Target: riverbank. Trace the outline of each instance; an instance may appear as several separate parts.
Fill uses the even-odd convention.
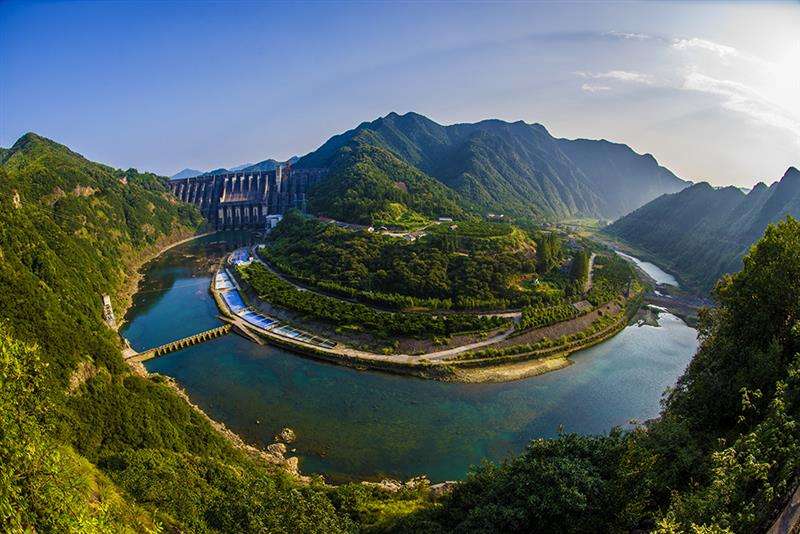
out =
[[[325,347],[301,341],[297,338],[277,334],[279,322],[264,328],[245,323],[230,307],[212,282],[209,289],[221,314],[234,323],[239,323],[274,345],[301,355],[363,370],[369,369],[451,382],[498,382],[516,380],[560,369],[570,364],[568,356],[612,337],[623,329],[630,314],[620,312],[632,301],[628,298],[622,303],[610,302],[590,312],[555,325],[518,332],[512,327],[485,340],[449,349],[419,354],[381,354],[353,348],[340,343],[333,347]],[[562,343],[539,350],[485,357],[480,351],[507,343],[516,345],[530,340],[543,341],[558,338]],[[259,297],[248,287],[247,281],[234,270],[229,271],[239,288],[239,294],[247,306],[261,309]],[[620,316],[609,325],[607,317]],[[640,303],[638,294],[632,299]]]
[[[157,381],[156,374],[172,377],[200,408],[257,449],[266,450],[285,425],[291,427],[297,434],[285,457],[298,457],[302,475],[322,474],[330,485],[388,478],[406,480],[425,473],[432,481],[457,480],[484,458],[495,461],[522,450],[530,439],[551,436],[560,423],[571,432],[602,433],[631,419],[645,420],[657,416],[661,391],[675,382],[696,347],[695,332],[673,317],[662,314],[659,328],[631,326],[607,341],[565,359],[571,363],[555,372],[525,379],[478,383],[413,378],[397,372],[376,372],[353,365],[338,365],[269,344],[261,347],[237,335],[229,335],[148,361],[145,366]],[[209,290],[214,269],[227,251],[250,244],[250,237],[224,233],[180,246],[143,268],[142,297],[136,296],[123,333],[139,350],[149,348],[219,325],[219,310]],[[552,365],[556,358],[527,362],[526,366]],[[508,365],[500,371],[515,372],[521,365]]]
[[[141,251],[137,254],[125,265],[126,277],[120,289],[115,292],[114,299],[114,313],[118,317],[117,326],[117,332],[123,327],[126,321],[125,317],[132,304],[133,296],[138,292],[143,275],[141,271],[146,265],[171,249],[188,242],[214,234],[217,231],[210,231],[196,235],[194,230],[182,229],[165,237],[156,244]]]

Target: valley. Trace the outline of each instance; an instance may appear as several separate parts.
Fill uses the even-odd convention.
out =
[[[297,433],[296,450],[302,474],[320,473],[332,481],[391,478],[407,479],[424,473],[434,482],[462,478],[468,466],[485,457],[497,459],[519,451],[533,436],[555,436],[560,424],[570,431],[593,432],[653,417],[658,411],[659,392],[680,374],[696,347],[695,332],[669,314],[659,316],[660,327],[631,325],[607,342],[572,355],[572,366],[547,375],[501,383],[472,384],[412,379],[403,376],[339,366],[303,357],[276,346],[260,346],[233,334],[145,362],[148,371],[173,376],[204,411],[257,447],[265,448],[284,425]],[[222,324],[217,318],[218,309],[208,289],[218,261],[228,250],[257,243],[246,234],[223,233],[209,236],[169,251],[145,268],[145,276],[122,333],[139,350]],[[334,415],[349,412],[347,419]]]
[[[545,464],[591,453],[611,456],[587,461],[604,483],[629,485],[643,508],[660,501],[663,489],[710,472],[724,434],[737,438],[728,414],[737,413],[740,397],[719,386],[716,373],[732,375],[724,382],[752,383],[777,400],[795,333],[786,312],[793,318],[796,220],[770,225],[741,273],[722,280],[713,303],[684,283],[685,275],[655,254],[643,253],[613,232],[629,218],[687,192],[668,193],[608,226],[609,207],[494,211],[498,204],[477,202],[432,169],[430,175],[411,164],[415,153],[385,148],[413,123],[459,139],[459,129],[441,131],[413,115],[383,118],[344,144],[332,141],[293,164],[299,169],[315,168],[316,181],[298,189],[279,166],[183,182],[96,164],[48,139],[30,133],[1,154],[0,183],[4,191],[0,308],[11,323],[0,328],[0,349],[22,383],[33,382],[43,418],[32,419],[14,402],[16,389],[0,388],[5,414],[22,419],[28,430],[8,441],[14,448],[23,443],[54,471],[67,462],[84,462],[84,472],[70,480],[74,509],[95,518],[95,485],[115,501],[103,525],[150,525],[163,522],[177,529],[227,531],[240,522],[228,515],[240,505],[271,525],[300,524],[313,515],[327,531],[349,531],[360,521],[381,522],[403,532],[408,521],[454,525],[449,514],[477,483],[482,489],[524,472],[549,486],[548,471],[526,468],[537,454]],[[732,336],[743,336],[765,362],[757,376],[743,375],[734,353],[730,366],[708,372],[709,353]],[[515,131],[525,139],[539,129],[491,122],[463,128],[481,138]],[[766,440],[783,409],[779,402],[751,427],[756,440]],[[737,304],[759,290],[762,315],[741,314]],[[119,314],[127,310],[119,334],[109,327],[102,294]],[[787,445],[760,454],[783,461],[795,442],[783,431]],[[192,512],[181,509],[187,486],[199,493]],[[282,509],[299,501],[309,513],[291,520]],[[775,476],[782,496],[794,480],[789,471]],[[665,459],[679,450],[693,458],[685,467]],[[779,498],[766,491],[757,496],[774,507]],[[669,513],[696,514],[674,501]],[[162,253],[137,273],[134,269],[160,249]],[[53,456],[47,443],[63,448],[67,456]],[[641,514],[667,522],[657,508]],[[762,524],[769,516],[764,512],[746,521]],[[697,338],[710,327],[720,338]],[[324,156],[324,167],[302,167]],[[697,315],[698,305],[722,306]],[[779,344],[763,345],[762,330]],[[242,492],[235,502],[223,497],[230,491]],[[619,458],[623,451],[645,460]],[[596,171],[598,184],[610,175]],[[395,134],[383,139],[387,123]]]

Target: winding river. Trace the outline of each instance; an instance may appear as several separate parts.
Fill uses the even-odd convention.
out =
[[[562,370],[524,380],[498,384],[467,384],[447,383],[356,370],[307,359],[270,346],[258,346],[238,336],[229,335],[146,362],[149,371],[173,376],[203,410],[255,445],[265,447],[285,425],[297,431],[296,451],[303,473],[320,473],[333,482],[357,479],[402,478],[426,474],[434,481],[460,478],[481,459],[499,460],[521,451],[531,438],[555,436],[561,426],[566,432],[601,433],[634,419],[643,420],[657,416],[662,392],[675,383],[697,348],[696,331],[674,316],[662,312],[658,326],[630,326],[609,341],[573,355],[574,364]],[[137,350],[147,348],[221,324],[208,288],[214,264],[227,251],[250,242],[247,233],[214,234],[173,248],[149,264],[122,332]]]
[[[679,287],[679,284],[676,278],[653,263],[643,261],[638,258],[628,255],[618,250],[614,250],[618,255],[627,260],[632,262],[641,269],[658,284],[664,284]]]

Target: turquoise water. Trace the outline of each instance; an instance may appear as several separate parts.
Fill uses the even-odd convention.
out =
[[[425,473],[434,481],[462,478],[470,466],[484,459],[498,460],[521,451],[531,438],[555,436],[561,424],[567,432],[600,433],[634,419],[643,420],[657,416],[662,392],[676,381],[696,349],[696,332],[676,317],[662,313],[659,327],[631,326],[607,342],[572,356],[574,364],[560,371],[519,381],[497,384],[451,384],[372,372],[364,372],[310,360],[273,347],[258,346],[233,334],[153,360],[147,363],[148,370],[175,377],[199,406],[254,445],[266,446],[284,425],[297,432],[296,451],[303,473],[319,473],[334,481],[389,476],[402,479]],[[207,245],[218,236],[176,247],[150,265],[123,332],[137,349],[145,348],[217,325],[215,306],[207,290],[214,258],[248,239],[234,234],[229,245]]]

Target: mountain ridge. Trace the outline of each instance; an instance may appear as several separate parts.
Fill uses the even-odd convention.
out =
[[[780,180],[768,185],[760,181],[746,194],[734,186],[715,188],[706,182],[695,184],[677,193],[661,196],[609,225],[604,232],[629,244],[656,258],[661,266],[676,272],[688,286],[702,292],[708,292],[720,276],[741,270],[742,259],[752,244],[761,236],[768,225],[789,216],[800,217],[800,171],[790,166]]]
[[[562,218],[579,215],[613,219],[665,192],[676,192],[689,184],[658,163],[652,155],[639,155],[626,145],[605,141],[557,139],[540,123],[510,122],[497,119],[487,119],[474,123],[440,124],[413,111],[402,115],[393,112],[331,137],[316,150],[298,159],[298,167],[328,167],[338,151],[353,143],[375,146],[391,151],[402,160],[454,190],[468,202],[482,209],[537,219]],[[595,154],[580,155],[600,143],[605,151],[594,149]],[[609,184],[620,181],[608,195]],[[600,164],[602,173],[595,170]]]

